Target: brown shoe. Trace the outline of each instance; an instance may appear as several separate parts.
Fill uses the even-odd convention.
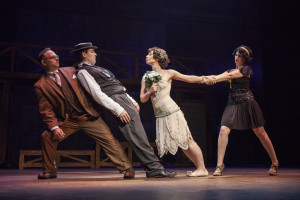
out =
[[[41,173],[38,175],[38,179],[46,179],[57,178],[57,177],[56,173],[51,173],[51,174],[46,172],[42,172],[44,173]]]
[[[127,169],[126,170],[124,175],[124,179],[133,179],[135,176],[135,171],[132,167]]]

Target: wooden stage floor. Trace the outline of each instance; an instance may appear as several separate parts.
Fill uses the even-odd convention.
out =
[[[167,200],[180,199],[223,200],[242,199],[251,200],[272,200],[276,199],[293,200],[300,200],[300,169],[284,168],[279,168],[279,175],[275,177],[271,177],[267,175],[268,168],[226,168],[224,176],[220,177],[216,177],[212,176],[214,168],[208,168],[210,175],[207,177],[186,177],[184,173],[192,168],[170,168],[178,172],[177,178],[145,178],[145,172],[140,168],[136,168],[136,178],[132,180],[124,180],[123,175],[117,172],[115,168],[88,169],[82,168],[59,169],[57,179],[45,180],[37,180],[37,174],[42,171],[38,169],[10,170],[0,169],[0,200],[20,200],[24,199],[33,200],[79,200],[83,199],[92,200],[96,199],[107,200],[115,200],[113,199],[128,200],[138,199],[145,200],[156,200],[160,199]]]

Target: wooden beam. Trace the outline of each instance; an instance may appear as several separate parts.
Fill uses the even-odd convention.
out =
[[[38,65],[40,65],[40,62],[36,59],[34,58],[30,55],[20,48],[15,48],[22,53],[22,54],[33,62]]]
[[[129,76],[130,79],[133,78],[131,74],[124,70],[124,68],[122,67],[114,61],[107,57],[107,56],[102,55],[100,56],[110,64],[115,67],[122,72],[128,76]]]
[[[6,150],[7,142],[6,144],[7,132],[7,127],[8,115],[8,111],[10,95],[10,86],[9,82],[4,82],[3,85],[3,92],[1,110],[2,110],[0,118],[1,119],[0,124],[0,163],[4,163],[5,161]]]
[[[1,71],[0,74],[0,79],[37,79],[41,77],[42,75],[43,74],[34,73],[18,72],[13,72]]]
[[[0,52],[0,56],[1,55],[13,49],[13,47],[9,47]]]

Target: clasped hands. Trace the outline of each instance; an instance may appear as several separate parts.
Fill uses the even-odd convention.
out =
[[[202,81],[198,82],[200,83],[208,85],[211,85],[216,84],[216,77],[212,75],[210,76],[202,76],[203,80],[202,78]]]

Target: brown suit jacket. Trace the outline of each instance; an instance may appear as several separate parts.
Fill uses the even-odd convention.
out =
[[[69,117],[67,111],[66,103],[66,99],[57,85],[51,78],[44,74],[34,85],[35,92],[37,96],[39,104],[39,110],[42,116],[43,121],[47,124],[48,128],[49,129],[55,126],[60,126]],[[80,103],[87,113],[94,117],[99,117],[99,113],[93,108],[91,102],[86,95],[78,80],[76,76],[76,69],[73,67],[64,67],[58,69],[61,74],[65,77],[68,83],[69,83]]]

